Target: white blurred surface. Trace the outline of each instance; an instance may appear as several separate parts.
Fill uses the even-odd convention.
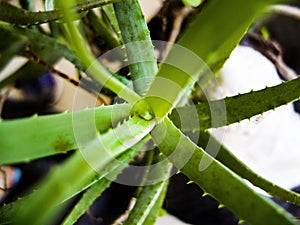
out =
[[[294,112],[292,104],[288,104],[277,109],[264,113],[263,116],[256,116],[250,120],[246,120],[223,128],[213,129],[212,133],[239,158],[244,162],[252,169],[264,177],[286,188],[291,188],[300,184],[300,150],[298,141],[300,130],[300,115]],[[256,90],[262,89],[268,86],[273,86],[281,83],[274,66],[264,56],[250,48],[246,47],[237,47],[225,65],[220,74],[221,85],[211,97],[218,98],[235,95],[241,93],[249,92],[251,89]],[[225,130],[225,136],[221,136]]]

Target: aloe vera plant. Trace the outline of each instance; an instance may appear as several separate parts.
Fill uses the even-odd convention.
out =
[[[273,0],[252,0],[242,1],[236,0],[182,1],[188,7],[201,6],[175,44],[162,42],[168,54],[162,61],[158,62],[143,13],[137,0],[49,1],[44,2],[49,10],[37,12],[11,5],[5,1],[0,1],[0,39],[7,35],[12,38],[8,45],[1,45],[0,69],[4,69],[14,56],[21,55],[39,62],[30,61],[4,79],[0,81],[0,88],[27,82],[26,72],[31,71],[30,77],[37,77],[44,71],[52,67],[61,58],[67,59],[82,74],[82,79],[75,82],[82,88],[89,90],[83,81],[93,84],[99,92],[109,91],[111,98],[117,96],[126,102],[87,109],[77,112],[66,112],[53,115],[0,121],[0,165],[12,165],[76,150],[70,157],[58,166],[53,168],[31,193],[15,201],[1,206],[0,211],[0,224],[40,224],[56,224],[63,208],[73,196],[85,192],[60,224],[74,224],[93,202],[114,181],[118,181],[118,175],[134,161],[136,156],[142,157],[140,169],[133,169],[137,173],[141,173],[143,178],[133,181],[134,173],[129,174],[125,183],[136,186],[136,203],[125,220],[124,224],[154,224],[164,201],[169,179],[173,172],[172,165],[180,173],[184,173],[189,179],[218,201],[221,206],[229,207],[242,221],[251,224],[299,224],[293,216],[275,203],[253,190],[243,179],[247,180],[270,194],[300,206],[300,195],[275,185],[256,174],[209,135],[208,129],[236,123],[293,101],[300,97],[300,78],[262,90],[218,100],[191,104],[188,100],[193,94],[193,89],[197,87],[204,90],[208,82],[212,82],[215,74],[221,67],[254,21],[269,5],[285,1]],[[123,76],[112,71],[95,58],[87,39],[92,34],[104,39],[107,47],[118,47],[112,50],[128,68],[130,76]],[[204,150],[207,142],[219,147],[219,153],[215,158]],[[40,24],[49,24],[50,31],[44,31]],[[190,131],[197,140],[189,138]]]

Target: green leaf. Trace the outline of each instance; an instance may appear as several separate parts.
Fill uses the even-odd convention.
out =
[[[300,98],[300,78],[299,78],[286,82],[284,82],[278,85],[272,87],[268,87],[262,90],[256,91],[251,91],[250,93],[240,94],[236,96],[226,98],[214,101],[199,103],[195,106],[194,105],[186,107],[177,108],[170,116],[171,120],[180,127],[182,131],[187,131],[200,130],[198,129],[205,130],[211,128],[216,128],[222,126],[227,125],[241,121],[274,109],[280,106],[296,100]],[[183,115],[187,118],[195,118],[195,111],[197,112],[198,116],[197,120],[190,119],[189,121],[187,120],[183,127],[182,125],[181,127],[179,115]],[[226,117],[223,115],[226,114]]]
[[[16,7],[4,1],[0,1],[0,20],[16,25],[25,25],[27,26],[40,24],[58,20],[64,18],[64,13],[60,10],[53,10],[49,11],[35,12]],[[75,12],[79,13],[85,11],[107,4],[120,1],[121,0],[91,0],[93,1],[88,1],[80,3],[72,7]],[[45,4],[49,7],[51,5]]]
[[[142,11],[139,2],[136,0],[126,0],[114,4],[115,11],[124,44],[128,59],[130,74],[133,80],[133,86],[135,91],[142,96],[144,96],[148,90],[158,70],[156,58],[154,54],[154,47],[153,47],[149,31]]]
[[[141,225],[145,224],[146,225],[154,224],[158,215],[160,209],[161,209],[163,201],[165,196],[171,169],[173,165],[162,155],[156,155],[154,162],[153,160],[154,165],[147,165],[150,167],[150,171],[146,175],[147,182],[151,185],[144,186],[142,190],[137,197],[137,199],[133,209],[131,210],[127,219],[123,225],[130,225],[132,224]],[[159,163],[161,164],[155,167]]]
[[[48,224],[51,223],[51,218],[55,218],[58,209],[56,206],[65,199],[69,198],[71,194],[78,192],[83,185],[90,182],[91,177],[96,176],[98,171],[100,174],[103,169],[118,156],[141,141],[154,127],[154,121],[146,121],[138,117],[133,117],[123,124],[111,130],[104,134],[94,137],[90,137],[90,141],[81,144],[80,152],[78,151],[64,163],[53,170],[40,185],[38,189],[26,202],[26,207],[19,208],[16,218],[16,223],[21,223],[21,221],[29,221],[34,217],[34,221],[30,221],[32,225]]]
[[[165,119],[164,123],[159,124],[152,132],[152,136],[162,153],[164,153],[175,166],[181,166],[182,160],[187,154],[192,156],[180,170],[182,172],[200,187],[208,194],[215,198],[219,203],[229,208],[246,223],[258,225],[265,225],[267,217],[268,224],[279,225],[298,224],[295,218],[294,218],[282,208],[269,199],[257,193],[245,183],[242,179],[229,169],[210,156],[202,149],[197,146],[184,135],[167,119]]]
[[[92,204],[102,193],[105,189],[109,187],[111,183],[111,181],[104,178],[100,180],[96,183],[91,186],[83,195],[79,201],[68,215],[61,224],[62,225],[73,225],[85,212]]]
[[[141,99],[139,95],[121,82],[112,76],[106,67],[97,61],[97,60],[93,55],[88,46],[86,42],[79,31],[77,27],[72,20],[74,13],[70,10],[71,4],[72,6],[72,1],[58,1],[57,3],[60,8],[64,11],[65,15],[65,19],[69,35],[67,36],[67,40],[71,45],[76,54],[76,55],[81,62],[87,69],[86,73],[94,78],[106,87],[131,104],[135,103]]]
[[[102,39],[109,48],[115,48],[119,46],[120,45],[120,41],[115,37],[111,30],[107,26],[104,21],[97,16],[95,12],[91,10],[91,11],[88,12],[87,17],[93,30],[94,31],[96,36]]]
[[[239,42],[256,16],[263,11],[268,4],[279,2],[276,0],[270,0],[266,1],[256,0],[249,0],[245,1],[235,0],[217,0],[206,2],[202,10],[196,15],[177,43],[182,47],[172,47],[169,54],[166,59],[162,64],[156,77],[146,96],[146,99],[153,110],[156,117],[160,119],[165,117],[177,104],[183,95],[188,94],[186,88],[200,79],[201,88],[203,88],[207,80],[212,78],[211,74],[203,62],[207,64],[211,71],[215,72],[219,70],[234,48]],[[164,87],[168,87],[167,92]]]
[[[108,165],[98,174],[94,173],[85,175],[90,178],[84,183],[76,189],[63,199],[62,198],[60,204],[62,204],[80,192],[86,189],[97,182],[104,182],[105,176],[112,180],[116,174],[128,165],[129,163],[139,152],[135,149],[139,149],[150,139],[147,137],[132,149],[130,149],[124,153],[119,156]],[[13,220],[17,212],[22,211],[22,208],[27,207],[27,203],[32,197],[33,193],[32,193],[13,202],[5,205],[0,208],[0,218],[4,221],[4,224],[11,223]],[[73,216],[72,219],[76,219]],[[2,225],[2,220],[0,223]]]
[[[81,112],[66,113],[44,116],[36,116],[29,118],[0,122],[0,136],[2,137],[0,140],[0,165],[22,162],[27,162],[31,160],[56,154],[64,153],[70,150],[77,149],[78,145],[74,131],[74,123],[79,126],[85,122],[90,121],[96,126],[96,131],[103,133],[123,118],[127,117],[130,111],[130,106],[125,104],[121,105],[108,106],[79,111]],[[76,135],[84,135],[88,132],[78,128]]]
[[[109,187],[111,183],[122,171],[129,162],[129,160],[133,158],[133,156],[137,154],[139,152],[131,149],[119,157],[118,156],[118,161],[122,161],[122,164],[114,162],[110,164],[106,171],[109,175],[109,179],[105,178],[105,177],[101,179],[91,186],[83,195],[79,201],[65,219],[61,225],[71,225],[75,223],[84,213],[92,204],[103,192],[105,189]],[[128,154],[131,157],[127,157]]]
[[[226,147],[222,145],[212,136],[205,132],[202,132],[200,136],[201,140],[201,146],[204,146],[208,139],[210,141],[210,145],[220,146],[218,153],[215,158],[230,169],[243,178],[248,180],[254,185],[262,189],[272,196],[278,197],[287,202],[300,206],[300,194],[283,188],[265,179],[256,173],[248,167],[231,153]],[[210,152],[207,153],[210,154]]]

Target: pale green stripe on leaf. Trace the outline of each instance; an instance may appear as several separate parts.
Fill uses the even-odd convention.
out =
[[[206,192],[217,200],[221,204],[227,207],[243,220],[250,224],[261,225],[266,225],[266,217],[269,224],[276,225],[294,225],[298,224],[295,218],[294,218],[282,208],[267,198],[257,193],[251,188],[236,174],[210,156],[202,149],[197,146],[185,136],[167,119],[165,119],[164,123],[159,124],[152,133],[152,137],[157,144],[162,153],[163,153],[167,156],[171,156],[175,148],[178,152],[169,158],[174,165],[179,165],[186,154],[192,154],[190,160],[179,170],[182,172]],[[206,168],[202,168],[204,164]]]

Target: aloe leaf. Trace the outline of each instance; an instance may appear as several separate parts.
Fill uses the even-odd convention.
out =
[[[47,36],[35,30],[11,26],[10,24],[4,22],[0,22],[0,29],[10,33],[16,35],[20,41],[23,41],[31,47],[31,49],[37,57],[50,65],[55,64],[60,58],[64,57],[71,62],[78,68],[82,70],[84,69],[83,67],[74,54],[66,45],[59,41],[53,38]],[[18,79],[20,87],[29,80],[33,78],[37,77],[44,73],[46,70],[43,66],[31,61],[25,64],[18,70],[0,82],[0,88],[10,85],[14,84]],[[15,44],[11,45],[15,47]]]
[[[96,36],[101,38],[107,45],[107,47],[111,48],[115,48],[119,46],[120,45],[120,41],[118,40],[107,26],[104,21],[99,18],[94,11],[89,11],[87,15],[87,17],[93,30],[94,30]]]
[[[281,2],[289,2],[282,0],[266,0],[262,1],[258,0],[249,0],[245,1],[233,0],[225,1],[220,0],[216,1],[206,1],[203,9],[195,18],[179,40],[178,44],[190,49],[206,62],[212,71],[215,72],[220,69],[232,51],[244,35],[256,16],[262,13],[269,5]],[[229,5],[235,7],[228,7]]]
[[[265,225],[267,217],[269,224],[277,225],[300,224],[289,213],[269,199],[257,193],[251,188],[236,174],[222,164],[207,154],[204,150],[197,146],[184,135],[167,119],[165,119],[164,123],[158,124],[156,128],[152,131],[152,136],[162,153],[166,155],[171,162],[176,166],[181,164],[183,159],[187,154],[191,154],[191,158],[187,162],[180,170],[182,172],[193,182],[194,182],[208,194],[215,198],[220,204],[229,208],[244,221],[250,224],[261,225]],[[203,167],[204,162],[209,162],[210,164]],[[175,149],[177,153],[173,153]]]
[[[133,86],[135,91],[142,96],[144,96],[148,90],[153,80],[154,75],[156,74],[158,70],[156,58],[154,54],[154,48],[151,41],[150,33],[147,26],[144,16],[139,3],[137,0],[126,0],[114,4],[114,7],[120,30],[123,41],[127,55],[129,64],[130,74],[133,80]]]
[[[69,198],[72,193],[76,193],[83,185],[90,181],[91,177],[96,175],[98,170],[100,173],[113,159],[142,140],[154,127],[154,120],[146,121],[138,117],[133,117],[123,124],[113,129],[102,135],[98,135],[97,137],[91,137],[90,141],[78,151],[69,159],[64,163],[53,170],[40,185],[38,189],[27,201],[26,207],[19,208],[16,219],[15,220],[17,224],[23,221],[30,221],[34,216],[35,220],[31,223],[35,225],[44,224],[48,224],[51,222],[51,218],[55,218],[58,209],[56,206],[65,199]]]
[[[237,0],[230,0],[226,1],[221,0],[207,1],[201,11],[194,19],[177,43],[186,51],[173,48],[162,65],[155,79],[146,96],[148,102],[154,111],[156,118],[163,118],[173,109],[185,93],[185,88],[200,79],[207,80],[208,69],[201,60],[203,60],[213,72],[219,70],[234,48],[238,43],[245,33],[255,17],[270,4],[278,2],[277,0],[270,0],[266,1],[256,0],[241,1]],[[188,50],[192,51],[197,57],[187,53]],[[164,87],[168,87],[167,95]],[[202,80],[201,86],[206,84]]]
[[[240,94],[236,96],[226,98],[214,101],[199,103],[195,106],[191,106],[178,108],[170,115],[171,120],[177,125],[181,127],[179,115],[183,115],[187,118],[195,118],[195,107],[198,114],[197,121],[191,119],[184,124],[181,128],[182,131],[186,131],[199,130],[199,129],[204,130],[211,128],[215,128],[234,123],[239,122],[245,119],[249,119],[252,117],[274,109],[280,106],[299,99],[300,95],[300,78],[291,80],[272,87],[268,87],[262,90],[256,91],[251,91],[250,93]],[[223,116],[226,112],[226,121]],[[226,108],[223,107],[225,103]],[[212,115],[213,112],[213,119]]]
[[[121,33],[116,16],[113,4],[108,4],[101,7],[104,19],[105,22],[110,25],[120,41],[122,40]]]
[[[65,19],[69,34],[67,38],[76,54],[78,58],[85,67],[88,68],[87,73],[98,81],[106,87],[131,104],[135,103],[141,99],[139,95],[121,82],[112,76],[110,72],[100,63],[96,59],[88,48],[88,46],[84,39],[81,35],[76,25],[73,23],[72,18],[74,15],[70,8],[72,1],[58,1],[57,3],[65,13]]]
[[[111,181],[104,178],[91,186],[83,195],[79,201],[68,215],[61,224],[62,225],[73,225],[85,212],[92,204],[102,193],[105,189],[109,187],[111,183]]]
[[[109,180],[104,177],[102,178],[90,187],[83,195],[79,201],[76,205],[64,220],[62,224],[63,225],[71,225],[75,223],[84,213],[92,204],[103,192],[105,189],[109,187],[111,183],[122,171],[129,162],[129,160],[133,158],[133,156],[137,154],[139,152],[138,151],[130,149],[120,157],[118,157],[118,161],[122,161],[122,164],[114,162],[109,165],[109,168],[106,169],[108,175],[109,173]],[[102,176],[104,175],[103,171],[101,172]],[[138,145],[142,145],[144,141],[141,141],[143,142]]]
[[[13,24],[18,25],[25,25],[27,26],[40,24],[58,20],[64,18],[64,14],[61,10],[57,10],[37,12],[31,11],[16,7],[4,1],[0,1],[0,20]],[[121,0],[93,0],[91,1],[87,1],[79,3],[73,7],[72,7],[75,12],[80,13],[103,5],[113,3]]]
[[[205,132],[201,132],[201,141],[202,147],[209,139],[211,145],[221,146],[215,158],[234,172],[243,178],[248,180],[254,185],[262,189],[272,196],[278,197],[287,202],[300,206],[300,194],[283,188],[265,179],[256,173],[248,167],[241,161],[237,158],[224,146],[219,144],[217,140],[212,136]],[[210,154],[210,152],[207,153]]]
[[[128,116],[130,109],[130,105],[122,105],[108,106],[85,110],[79,112],[56,114],[57,115],[39,116],[35,116],[31,118],[4,121],[0,122],[0,152],[1,156],[0,161],[0,165],[7,164],[30,161],[38,158],[66,152],[78,148],[75,135],[74,134],[74,122],[76,122],[76,126],[81,126],[80,124],[85,122],[88,119],[92,121],[98,131],[102,133],[122,119]],[[86,131],[78,129],[80,132],[76,135],[85,135]],[[73,120],[79,120],[77,122]]]
[[[143,225],[152,225],[156,222],[158,215],[159,217],[162,210],[162,206],[164,202],[167,191],[168,186],[169,182],[167,179],[163,184],[164,186],[160,194],[160,195],[154,204],[152,208],[147,217],[143,223]]]
[[[139,152],[138,150],[143,148],[144,144],[146,144],[149,140],[150,136],[148,135],[139,143],[133,148],[128,150],[124,153],[119,156],[105,167],[101,172],[97,173],[93,172],[90,174],[87,173],[86,176],[88,177],[87,181],[78,186],[78,188],[73,190],[75,192],[70,192],[69,195],[64,198],[62,198],[60,204],[62,204],[77,194],[83,191],[102,179],[108,178],[109,180],[113,180],[114,174],[126,167],[129,163]],[[22,211],[22,208],[27,207],[27,201],[31,199],[34,192],[11,203],[5,205],[0,208],[0,218],[8,223],[12,223],[13,219],[18,211]],[[0,223],[2,225],[1,220]]]
[[[148,177],[145,179],[152,179],[146,181],[151,185],[144,186],[142,190],[137,197],[136,202],[127,219],[123,225],[129,225],[134,224],[138,225],[147,224],[147,225],[154,224],[158,215],[158,213],[162,206],[163,201],[165,196],[168,183],[168,178],[169,178],[172,165],[163,155],[157,155],[153,162],[153,166],[149,165],[152,169],[147,173]],[[155,166],[156,164],[163,161],[159,166]]]
[[[28,41],[30,46],[34,47],[34,49],[45,48],[45,45],[52,52],[57,52],[71,62],[78,68],[82,70],[84,69],[76,57],[74,53],[67,45],[62,42],[58,40],[41,33],[35,30],[30,29],[26,28],[12,26],[11,24],[4,22],[0,22],[0,29],[11,33],[19,37],[19,39],[23,39]]]

